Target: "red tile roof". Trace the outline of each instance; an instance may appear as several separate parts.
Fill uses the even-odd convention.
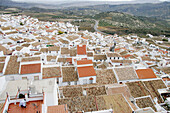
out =
[[[86,45],[81,45],[83,46],[77,45],[77,54],[80,55],[86,55]]]
[[[82,67],[77,67],[78,71],[79,78],[80,77],[85,77],[92,76],[96,76],[96,73],[93,66],[86,66]]]
[[[152,63],[146,62],[147,65],[153,65],[155,63]]]
[[[168,51],[164,51],[159,49],[158,51],[164,53],[162,54],[168,53]]]
[[[39,64],[30,64],[22,65],[21,68],[21,74],[27,74],[36,73],[40,73],[41,71],[41,63],[37,63]]]
[[[127,58],[131,56],[133,56],[129,54],[127,55],[122,56],[123,58]]]
[[[162,78],[163,81],[170,81],[170,78]]]
[[[40,51],[37,49],[30,49],[30,51]]]
[[[152,69],[148,68],[149,69],[140,69],[136,70],[137,76],[138,74],[139,79],[144,79],[157,78],[155,74]]]
[[[67,62],[71,63],[72,65],[72,58],[67,58],[66,61]]]
[[[44,27],[48,28],[50,27],[46,26]]]
[[[83,37],[81,38],[85,39],[87,39],[89,38]]]
[[[56,105],[54,106],[48,106],[47,111],[47,113],[68,113],[67,106],[68,105]]]
[[[53,32],[55,30],[46,30],[46,32]]]
[[[77,60],[77,65],[82,65],[89,64],[93,64],[92,60],[79,60],[78,62]]]
[[[114,52],[115,51],[120,51],[118,50],[122,49],[126,50],[126,48],[115,48]]]

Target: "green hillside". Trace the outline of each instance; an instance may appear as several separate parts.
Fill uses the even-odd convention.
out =
[[[151,18],[139,16],[133,16],[128,14],[116,12],[101,12],[103,13],[96,14],[93,18],[99,20],[99,28],[101,27],[103,29],[108,29],[105,32],[111,33],[115,31],[115,32],[124,33],[138,33],[145,34],[150,33],[154,35],[157,35],[164,34],[169,36],[170,34],[170,24],[166,21],[154,18]]]
[[[170,19],[170,2],[162,2],[164,3],[151,4],[153,3],[137,4],[131,4],[115,5],[108,5],[106,4],[102,5],[98,5],[86,7],[73,8],[73,9],[82,10],[96,10],[104,12],[111,11],[115,11],[122,12],[135,15],[135,16],[139,16],[156,17],[162,19]]]

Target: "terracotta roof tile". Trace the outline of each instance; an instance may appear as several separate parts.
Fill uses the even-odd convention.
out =
[[[52,61],[50,60],[55,59],[56,61],[57,56],[55,56],[47,55],[47,61]]]
[[[77,70],[76,72],[75,67],[62,67],[62,72],[63,82],[69,82],[74,81],[78,81]]]
[[[37,64],[33,64],[21,65],[21,74],[27,74],[36,73],[40,73],[41,71],[41,64],[39,63]]]
[[[0,73],[2,73],[4,66],[5,63],[0,63]]]
[[[40,51],[37,49],[30,49],[30,51]]]
[[[162,89],[167,88],[164,82],[160,79],[161,80],[155,80],[147,81],[143,81],[143,82],[147,88],[147,90],[150,90],[150,93],[154,96],[152,97],[157,97],[158,101],[158,103],[163,103],[164,101],[161,96],[159,92],[158,93],[158,89]]]
[[[55,30],[46,30],[46,32],[53,32]]]
[[[0,62],[5,62],[6,57],[4,56],[5,57],[0,57]]]
[[[106,60],[107,58],[105,54],[101,55],[94,55],[94,60]]]
[[[96,86],[98,87],[95,86],[93,87],[91,87],[85,88],[87,95],[88,96],[93,96],[106,95],[106,91],[105,86]]]
[[[89,64],[93,64],[92,60],[79,60],[78,62],[77,60],[77,65],[84,65]]]
[[[156,60],[149,58],[151,57],[145,56],[143,56],[141,57],[143,61],[154,61]]]
[[[69,48],[61,48],[61,54],[70,54]]]
[[[87,56],[89,57],[93,57],[93,52],[87,52]]]
[[[76,56],[77,54],[77,49],[72,48],[72,49],[69,50],[70,56]]]
[[[4,103],[0,103],[0,113],[1,113],[4,107]]]
[[[164,51],[159,49],[158,51],[163,53],[164,54],[168,53],[168,51]]]
[[[47,109],[47,113],[68,113],[67,106],[67,104],[63,105],[62,105],[48,106]]]
[[[114,69],[116,73],[116,75],[117,75],[119,80],[127,80],[138,79],[138,78],[134,69],[132,68],[134,67],[123,67],[121,68],[114,68]]]
[[[79,78],[80,77],[85,77],[92,76],[96,76],[96,73],[93,66],[86,66],[82,67],[77,67],[78,71]]]
[[[66,63],[67,62],[72,63],[72,58],[58,58],[57,62],[61,62]]]
[[[70,98],[74,97],[83,96],[83,91],[82,87],[78,87],[80,86],[76,87],[64,87],[63,90],[63,94],[65,98]]]
[[[113,64],[114,63],[120,63],[124,64],[129,63],[127,64],[132,64],[132,60],[111,60]]]
[[[111,53],[107,53],[107,57],[121,57],[121,55],[117,53],[113,53],[109,52]]]
[[[125,99],[122,94],[117,94],[113,95],[109,95],[97,96],[96,99],[98,110],[113,109],[114,113],[132,113],[132,109],[128,103]]]
[[[5,71],[5,75],[12,74],[18,74],[19,72],[19,70],[20,62],[17,62],[18,57],[16,56],[10,56],[10,60],[9,60]]]
[[[86,55],[86,45],[81,45],[83,46],[77,45],[77,54],[80,55]]]
[[[121,57],[126,58],[133,56],[132,55],[128,54]]]
[[[131,96],[130,92],[127,86],[125,85],[118,85],[120,86],[115,86],[107,87],[107,95],[121,94],[123,94],[126,98],[130,98]]]
[[[13,52],[1,45],[0,46],[0,51],[3,51],[4,54],[7,55],[12,53]]]
[[[170,74],[170,67],[162,67],[161,70],[162,71],[167,74]]]
[[[60,47],[54,46],[52,47],[48,47],[48,51],[59,51],[60,49]]]
[[[61,77],[61,74],[60,67],[46,67],[48,68],[44,68],[43,67],[42,72],[43,79],[46,78]]]
[[[66,104],[68,105],[68,108],[71,113],[76,113],[74,112],[82,111],[82,110],[86,112],[97,111],[95,97],[93,96],[77,96],[79,97],[69,98],[59,99],[59,105]]]
[[[130,82],[125,84],[128,86],[128,87],[131,94],[134,98],[145,96],[150,95],[150,93],[145,86],[142,81],[137,81],[139,82]]]
[[[48,52],[48,48],[41,48],[40,52],[44,52],[42,53],[47,52]]]
[[[79,35],[70,35],[66,37],[67,39],[71,41],[75,40],[79,38]]]
[[[83,37],[81,38],[85,39],[87,39],[89,38]]]
[[[97,75],[96,80],[97,83],[100,84],[112,84],[117,82],[115,75],[112,69],[104,69],[100,70],[96,70]]]
[[[22,58],[21,62],[27,62],[36,61],[40,61],[40,57],[29,57],[27,58]]]
[[[17,45],[16,50],[19,51],[24,48],[22,46],[18,46]]]
[[[146,79],[153,78],[157,78],[155,74],[152,69],[148,68],[149,69],[140,69],[136,70],[137,76],[138,74],[139,79]]]
[[[153,102],[153,99],[152,101],[150,97],[146,97],[144,98],[136,99],[136,104],[137,104],[139,108],[144,108],[149,107],[153,108],[154,111],[157,111]]]
[[[69,44],[69,42],[68,41],[61,38],[59,39],[58,39],[61,43],[65,44]]]
[[[67,58],[66,61],[67,62],[71,63],[72,65],[72,58]]]
[[[126,51],[123,51],[119,53],[121,55],[125,55],[129,53],[125,50]]]

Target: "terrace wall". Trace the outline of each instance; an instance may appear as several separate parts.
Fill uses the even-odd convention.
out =
[[[0,85],[1,83],[0,88],[0,93],[3,88],[5,83],[6,83],[5,76],[1,76],[3,77],[0,77]]]

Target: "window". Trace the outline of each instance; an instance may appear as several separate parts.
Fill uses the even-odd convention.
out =
[[[56,79],[57,83],[58,85],[59,83],[59,78]]]
[[[90,80],[90,84],[94,83],[93,82],[93,80]]]
[[[93,77],[89,78],[89,83],[92,84],[93,82],[93,78],[91,78]]]
[[[87,84],[87,80],[85,78],[83,81],[83,84]]]
[[[69,83],[68,81],[68,85],[71,85],[70,81]]]
[[[22,77],[22,80],[27,80],[27,77]]]
[[[75,81],[75,85],[77,85],[77,81]]]
[[[15,80],[13,75],[12,77],[11,75],[10,80],[14,81],[12,80]]]

